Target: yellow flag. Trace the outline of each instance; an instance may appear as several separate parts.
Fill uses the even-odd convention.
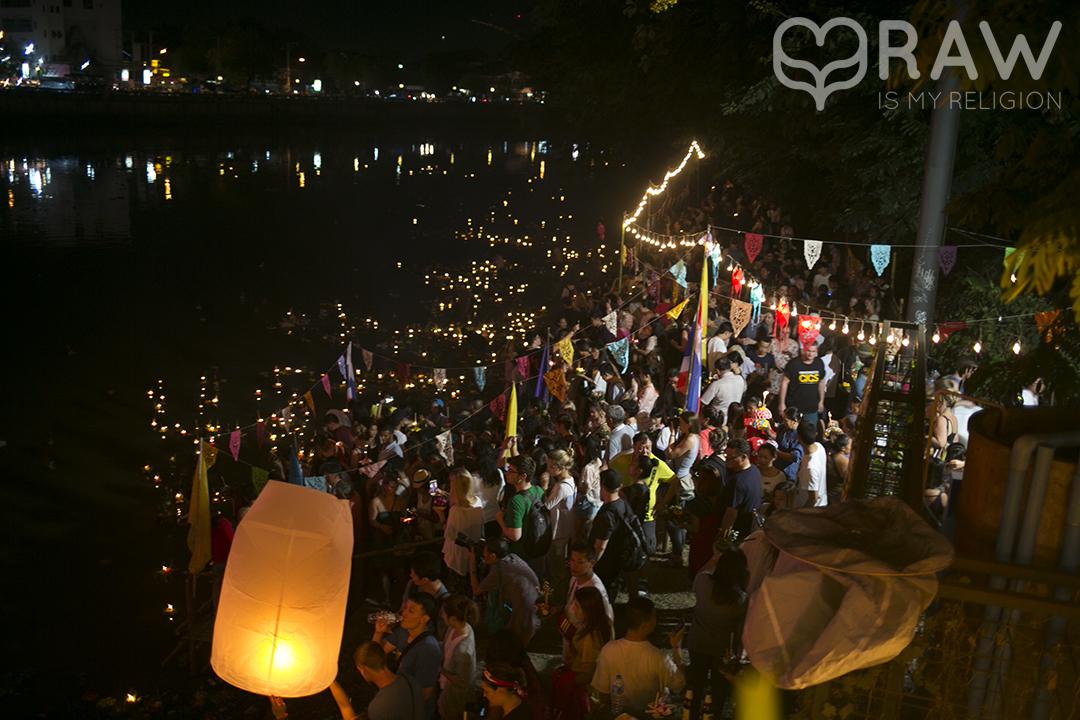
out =
[[[316,413],[312,395],[310,391],[304,393],[303,398],[310,410],[313,415]]]
[[[572,342],[569,338],[565,338],[558,343],[559,350],[564,360],[568,364],[573,364],[574,350]]]
[[[207,471],[216,461],[217,448],[200,442],[200,452],[197,470],[195,474],[190,501],[188,520],[190,526],[187,543],[192,554],[188,570],[193,574],[200,572],[212,558],[211,537],[211,521]]]
[[[511,392],[509,402],[507,407],[506,416],[505,437],[510,438],[516,436],[517,430],[517,409],[516,386],[511,385]]]
[[[679,318],[689,301],[689,298],[684,300],[666,313],[667,320],[674,321]]]

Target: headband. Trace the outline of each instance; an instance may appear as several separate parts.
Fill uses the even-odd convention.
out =
[[[512,689],[516,693],[523,698],[526,696],[524,690],[517,682],[505,681],[495,678],[486,668],[483,673],[484,680],[489,684],[496,687]]]

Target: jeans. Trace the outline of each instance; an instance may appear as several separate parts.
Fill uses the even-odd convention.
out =
[[[706,693],[711,691],[713,711],[713,716],[717,718],[722,717],[724,706],[731,691],[731,686],[729,682],[715,667],[720,658],[709,654],[690,650],[690,665],[687,671],[687,683],[689,688],[693,693],[690,710],[690,720],[700,720],[703,701]]]
[[[812,424],[816,427],[818,422],[819,414],[816,412],[812,413],[805,413],[803,417],[803,422],[808,422]]]

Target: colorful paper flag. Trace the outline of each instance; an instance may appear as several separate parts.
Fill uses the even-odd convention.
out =
[[[372,368],[373,362],[373,353],[367,350],[361,349],[362,360],[364,364],[366,370],[370,372]]]
[[[957,257],[957,246],[939,246],[939,263],[942,269],[943,273],[947,276],[955,264]]]
[[[407,384],[410,376],[410,364],[398,362],[396,366],[396,376],[398,381],[403,385]]]
[[[870,248],[871,261],[879,277],[881,276],[886,268],[889,264],[891,256],[891,246],[882,244],[872,244]]]
[[[740,300],[733,300],[731,307],[731,315],[730,319],[733,329],[733,338],[737,338],[745,327],[749,324],[752,314],[753,309],[751,304]]]
[[[543,375],[544,381],[548,389],[551,393],[560,403],[565,402],[567,384],[562,368],[558,368]]]
[[[744,280],[743,270],[740,267],[736,267],[732,272],[731,284],[732,288],[732,297],[737,299],[740,295]]]
[[[230,451],[234,458],[234,461],[238,461],[238,457],[241,443],[241,430],[235,430],[230,433],[230,441],[229,443]]]
[[[347,400],[354,400],[358,398],[358,393],[356,385],[356,376],[352,358],[352,342],[350,341],[347,347],[346,354],[346,368],[347,372],[346,383],[346,394]]]
[[[564,361],[568,364],[573,364],[574,350],[572,342],[569,338],[565,338],[559,342],[558,347]]]
[[[446,382],[446,368],[433,368],[433,381],[438,391],[441,391]]]
[[[625,373],[628,367],[629,355],[629,338],[627,337],[608,345],[607,348],[613,357],[620,366],[620,373]]]
[[[666,318],[670,321],[675,321],[680,317],[689,301],[689,299],[686,299],[673,308],[667,311]]]
[[[549,345],[545,344],[543,349],[539,371],[542,375],[546,373],[549,367],[548,359]],[[546,386],[545,383],[537,382],[533,397],[548,399],[544,396]]]
[[[516,358],[516,368],[521,381],[527,380],[530,376],[530,359],[527,355]]]
[[[448,465],[452,466],[454,462],[454,456],[451,432],[448,430],[437,436],[439,451],[442,456]]]
[[[822,250],[822,241],[814,240],[804,240],[804,256],[808,269],[812,271],[820,258]]]
[[[288,431],[290,430],[290,426],[292,414],[291,406],[287,406],[282,410],[281,417],[281,423],[284,428]]]
[[[747,233],[745,236],[745,248],[749,262],[753,263],[761,250],[763,242],[763,235],[754,233]]]
[[[310,391],[304,392],[303,398],[312,414],[313,416],[316,412],[315,407],[312,395]]]
[[[486,383],[486,368],[482,366],[474,368],[474,378],[479,390],[483,391]]]
[[[328,375],[324,374],[321,379],[322,385],[328,397],[332,397],[331,384]]]
[[[614,311],[604,316],[603,321],[608,332],[613,336],[617,335],[618,325],[617,311]]]
[[[348,368],[347,368],[345,356],[343,355],[338,358],[337,363],[339,371],[343,377],[343,379],[347,381],[349,376]]]
[[[683,260],[679,259],[670,269],[676,283],[684,289],[687,287],[687,270]]]
[[[495,397],[488,405],[488,407],[494,416],[501,421],[505,420],[506,414],[507,399],[505,393],[502,393]]]
[[[256,424],[256,434],[258,446],[260,448],[262,447],[263,441],[265,434],[265,421],[259,420]]]
[[[255,490],[255,494],[258,495],[269,481],[269,473],[267,470],[252,466],[252,484]]]

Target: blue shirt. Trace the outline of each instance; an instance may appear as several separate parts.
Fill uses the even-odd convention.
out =
[[[793,458],[789,464],[780,468],[790,482],[796,482],[796,476],[801,460],[803,454],[803,450],[795,430],[786,430],[784,433],[778,436],[778,450],[792,454]]]
[[[428,635],[413,646],[407,653],[403,655],[399,669],[399,673],[408,674],[417,680],[424,691],[436,687],[442,665],[442,653],[437,639],[432,635]],[[433,717],[437,707],[438,692],[432,691],[431,695],[425,702],[425,718]]]

